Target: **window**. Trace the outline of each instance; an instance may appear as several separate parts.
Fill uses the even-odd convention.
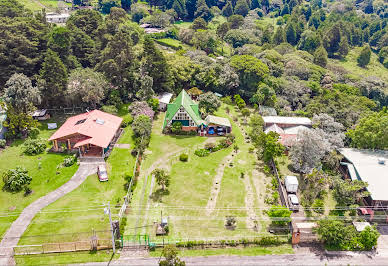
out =
[[[82,119],[82,120],[77,121],[75,125],[78,125],[83,123],[87,120],[86,119]]]

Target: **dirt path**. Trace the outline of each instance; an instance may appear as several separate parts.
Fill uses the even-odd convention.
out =
[[[0,244],[0,265],[8,265],[13,263],[13,247],[17,245],[21,237],[36,214],[40,212],[44,208],[75,189],[85,181],[87,177],[97,172],[97,165],[102,164],[99,162],[95,163],[81,163],[78,169],[68,182],[60,187],[44,196],[41,197],[26,207],[17,219],[13,222],[11,226],[5,234]]]
[[[206,207],[206,215],[209,216],[213,212],[217,202],[217,198],[220,191],[221,182],[223,177],[225,167],[233,160],[233,156],[231,155],[235,152],[233,150],[231,153],[224,158],[217,169],[216,174],[214,178],[213,183],[211,190],[211,194]]]
[[[254,229],[255,225],[255,221],[259,220],[258,219],[254,208],[255,202],[255,193],[252,187],[249,174],[247,175],[243,178],[243,182],[245,187],[246,193],[245,200],[245,204],[248,216],[247,216],[246,220],[246,224],[248,228]],[[256,229],[257,231],[257,226]]]

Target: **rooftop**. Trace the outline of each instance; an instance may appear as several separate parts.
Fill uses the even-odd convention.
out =
[[[85,138],[76,144],[75,147],[81,146],[86,144],[90,144],[105,148],[107,147],[113,138],[120,126],[122,121],[122,118],[97,110],[93,110],[93,111],[85,113],[68,118],[64,124],[51,136],[49,140],[53,140],[63,138],[75,134],[85,135]]]
[[[388,201],[388,195],[387,191],[388,183],[388,151],[376,150],[363,150],[351,148],[343,148],[338,150],[347,160],[353,164],[355,172],[360,179],[368,183],[367,189],[371,194],[372,199],[375,200]],[[380,163],[385,159],[386,160],[385,164]]]
[[[172,99],[173,94],[168,92],[164,92],[166,93],[163,93],[159,95],[158,95],[157,99],[158,98],[160,103],[164,103],[166,104],[170,103],[171,97]]]
[[[262,118],[266,124],[268,123],[281,124],[300,125],[310,126],[312,125],[312,121],[309,118],[305,117],[293,117],[275,116],[263,116]]]
[[[208,115],[205,119],[205,120],[207,123],[208,124],[214,124],[222,126],[231,127],[231,123],[230,123],[229,119],[222,117],[215,116],[211,115]]]

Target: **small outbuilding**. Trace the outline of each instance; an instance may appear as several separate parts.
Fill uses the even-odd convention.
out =
[[[33,119],[41,121],[46,120],[50,118],[50,114],[48,113],[47,109],[40,109],[42,110],[37,110],[32,113],[32,115]]]
[[[166,111],[167,107],[167,106],[170,102],[173,95],[172,93],[166,92],[164,93],[163,93],[157,97],[159,101],[159,110],[162,111]]]
[[[210,135],[224,135],[230,133],[231,133],[231,124],[228,118],[221,117],[210,115],[209,115],[205,118],[207,129],[207,134]]]
[[[54,13],[47,13],[46,16],[46,21],[49,23],[66,23],[70,16],[70,14],[66,13],[62,14]]]

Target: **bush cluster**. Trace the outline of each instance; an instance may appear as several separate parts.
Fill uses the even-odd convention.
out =
[[[188,154],[183,153],[183,154],[180,155],[179,160],[183,162],[187,162],[188,160]]]
[[[234,95],[234,101],[240,110],[241,110],[246,107],[246,103],[245,102],[238,93],[237,95]]]
[[[123,118],[123,120],[121,125],[124,129],[125,128],[131,124],[132,124],[133,120],[133,118],[131,114],[126,114]]]
[[[16,167],[16,169],[11,169],[7,171],[3,174],[3,179],[4,185],[3,189],[9,191],[14,192],[18,192],[20,191],[28,185],[29,185],[32,179],[28,174],[28,171],[24,168],[20,167]]]
[[[206,149],[199,149],[197,150],[193,153],[199,157],[205,157],[209,155],[210,153],[210,151]]]
[[[229,246],[248,245],[268,246],[275,245],[279,245],[287,243],[287,240],[279,238],[280,237],[274,236],[266,236],[266,237],[250,239],[229,240],[207,241],[201,241],[203,240],[195,241],[186,241],[178,242],[177,241],[176,246],[182,248],[192,248],[199,247],[207,245],[207,246],[216,245]]]
[[[0,148],[5,148],[6,144],[6,140],[4,139],[0,139]]]
[[[74,165],[74,164],[77,160],[77,158],[74,154],[73,156],[69,156],[65,157],[64,162],[63,160],[63,164],[65,167],[69,167],[73,165]]]
[[[24,144],[24,153],[28,155],[35,155],[40,154],[44,152],[47,146],[46,141],[42,139],[27,139]]]
[[[226,138],[219,141],[218,144],[210,143],[205,144],[205,146],[203,149],[199,149],[195,151],[195,155],[199,156],[200,157],[205,157],[209,155],[210,153],[215,152],[228,147],[231,146],[234,141],[235,137],[235,136],[231,134],[226,137]]]

